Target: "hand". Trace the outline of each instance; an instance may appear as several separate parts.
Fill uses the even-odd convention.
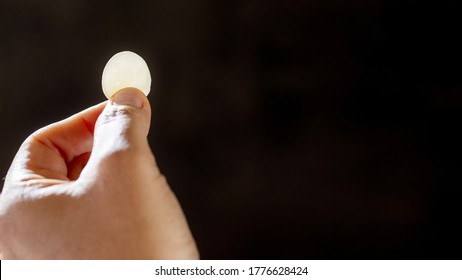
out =
[[[157,166],[146,137],[150,126],[151,111],[148,99],[136,89],[128,88],[117,93],[113,99],[90,108],[60,122],[48,126],[32,134],[21,146],[6,177],[3,192],[0,196],[0,250],[5,259],[198,259],[198,252],[180,205]]]

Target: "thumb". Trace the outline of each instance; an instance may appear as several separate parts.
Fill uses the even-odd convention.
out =
[[[147,139],[147,135],[150,127],[151,109],[148,99],[142,92],[135,88],[124,88],[115,94],[108,103],[98,119],[95,125],[92,154],[91,159],[101,159],[116,153],[125,151],[145,153],[150,151]]]

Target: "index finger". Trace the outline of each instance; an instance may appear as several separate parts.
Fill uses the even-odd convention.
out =
[[[106,105],[107,101],[105,101],[76,114],[64,120],[52,124],[40,129],[27,138],[20,148],[14,159],[7,176],[6,180],[26,180],[31,176],[34,180],[38,177],[32,175],[40,175],[41,178],[45,178],[63,180],[69,180],[68,175],[68,165],[73,159],[92,150],[94,126],[96,121]]]

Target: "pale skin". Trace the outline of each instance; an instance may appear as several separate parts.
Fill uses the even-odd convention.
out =
[[[150,127],[151,109],[148,99],[138,90],[129,88],[120,91],[109,101],[97,105],[61,121],[41,129],[29,136],[20,148],[8,172],[0,199],[0,256],[4,259],[197,259],[199,254],[181,207],[163,175],[158,168],[146,137]]]

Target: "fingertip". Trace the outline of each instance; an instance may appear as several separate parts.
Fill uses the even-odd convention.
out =
[[[147,97],[143,92],[136,88],[132,87],[128,87],[120,90],[113,95],[110,100],[110,105],[121,106],[128,106],[145,111],[148,121],[148,125],[150,125],[151,112],[151,108],[150,103]]]
[[[143,100],[142,96],[145,96],[142,92],[135,88],[124,88],[115,93],[111,98],[111,104],[114,105],[126,105],[134,107],[140,109],[142,109],[143,105]]]
[[[112,96],[110,100],[111,105],[126,105],[134,107],[139,109],[143,109],[147,106],[149,106],[149,101],[144,93],[138,89],[133,87],[128,87],[120,90],[113,95]]]

